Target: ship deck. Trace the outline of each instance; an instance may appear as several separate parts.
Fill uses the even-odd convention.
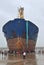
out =
[[[0,65],[44,65],[44,54],[39,54],[31,53],[26,55],[26,59],[23,59],[23,56],[19,54],[17,55],[9,55],[11,54],[3,55],[3,57],[1,53],[0,56]]]

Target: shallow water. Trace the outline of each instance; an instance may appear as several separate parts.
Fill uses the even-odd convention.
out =
[[[26,56],[26,60],[25,58],[24,60],[22,55],[15,55],[17,56],[13,55],[10,55],[10,54],[6,56],[4,54],[3,57],[0,53],[0,65],[44,65],[44,54],[27,54]]]

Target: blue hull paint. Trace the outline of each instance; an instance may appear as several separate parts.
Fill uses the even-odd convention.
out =
[[[3,31],[5,35],[6,38],[8,39],[18,37],[23,37],[23,33],[25,36],[26,32],[26,21],[23,19],[17,19],[10,21],[3,26]]]

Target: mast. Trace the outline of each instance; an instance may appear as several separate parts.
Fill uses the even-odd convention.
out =
[[[18,10],[18,17],[22,19],[24,18],[24,8],[22,7],[21,6]]]

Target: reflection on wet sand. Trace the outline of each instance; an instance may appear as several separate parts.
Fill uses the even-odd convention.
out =
[[[0,59],[0,65],[43,65],[44,63],[44,55],[39,54],[35,54],[31,53],[32,54],[27,54],[26,57],[26,59],[23,59],[23,56],[19,54],[20,55],[12,55],[8,54],[5,59],[3,58],[4,59]]]
[[[7,63],[7,65],[24,65],[23,62],[13,63],[15,62],[11,63]]]

